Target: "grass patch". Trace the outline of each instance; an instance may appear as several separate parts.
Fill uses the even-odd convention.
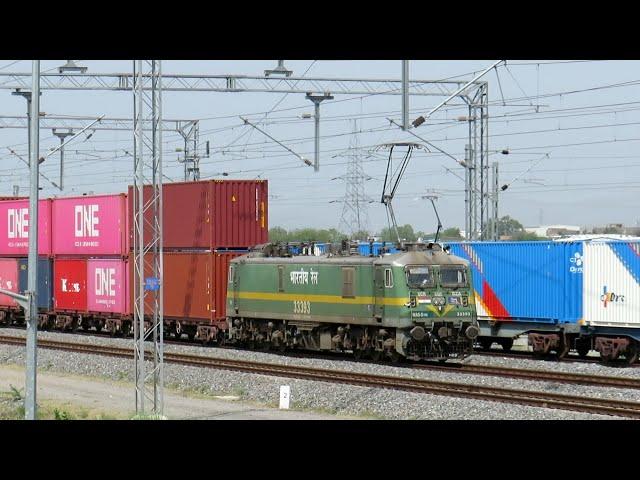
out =
[[[37,420],[94,420],[125,419],[130,417],[124,414],[108,412],[87,408],[69,403],[62,404],[46,400],[37,404]],[[25,418],[24,397],[22,390],[11,385],[9,390],[5,391],[0,391],[0,420],[21,420]]]

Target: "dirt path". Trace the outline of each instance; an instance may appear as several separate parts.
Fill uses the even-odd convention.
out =
[[[38,372],[38,386],[37,401],[50,401],[56,403],[65,403],[95,411],[103,412],[117,418],[130,418],[134,413],[134,385],[130,384],[73,375],[65,375],[49,372]],[[257,406],[227,398],[197,398],[184,396],[177,392],[165,390],[165,415],[170,419],[274,419],[323,420],[345,418],[316,413],[285,410]],[[0,391],[8,391],[11,385],[23,390],[25,377],[24,369],[16,366],[1,365],[0,370]]]

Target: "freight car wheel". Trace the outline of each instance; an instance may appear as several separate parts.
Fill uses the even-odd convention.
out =
[[[122,333],[123,337],[128,337],[130,333],[131,329],[131,325],[128,323],[124,323],[122,326]]]
[[[563,343],[561,347],[558,350],[557,355],[558,359],[562,359],[566,357],[569,352],[570,348],[570,344],[567,342],[568,343]]]
[[[627,348],[627,350],[625,353],[625,358],[627,365],[631,365],[637,361],[638,359],[639,352],[638,348],[638,344],[635,342],[633,340]]]
[[[499,343],[502,347],[503,350],[508,352],[512,349],[514,341],[512,338],[504,338],[499,341]]]
[[[353,351],[353,356],[356,361],[360,361],[363,358],[364,352],[362,349],[356,348]]]
[[[482,339],[477,342],[479,343],[481,348],[485,351],[489,351],[490,350],[493,343],[493,340],[489,339]]]
[[[383,351],[373,349],[371,352],[371,359],[375,362],[380,362],[382,358]]]
[[[576,342],[576,350],[580,358],[585,358],[587,357],[589,352],[590,352],[590,343],[588,342]]]

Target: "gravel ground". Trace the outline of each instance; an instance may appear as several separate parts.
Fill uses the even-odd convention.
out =
[[[593,419],[614,417],[506,404],[501,403],[335,384],[194,367],[165,364],[166,384],[180,389],[218,395],[237,395],[245,399],[269,405],[277,404],[280,385],[291,385],[292,408],[308,409],[345,415],[361,415],[366,417],[398,419]],[[167,344],[166,351],[287,364],[293,364],[457,382],[501,386],[526,390],[538,390],[577,395],[640,401],[640,391],[580,386],[463,374],[431,371],[337,360],[287,357],[268,353]],[[48,350],[44,349],[38,353],[38,367],[55,371],[104,377],[116,380],[133,380],[133,361],[114,358]],[[574,363],[551,363],[522,359],[477,356],[467,360],[472,363],[498,364],[524,368],[551,369],[564,369],[602,375],[639,376],[633,369],[615,369],[594,364]],[[92,336],[76,336],[51,332],[39,332],[39,338],[80,342],[93,344],[131,346],[131,339],[114,339]],[[24,363],[24,349],[0,344],[0,363]],[[0,333],[24,337],[24,330],[4,328]]]

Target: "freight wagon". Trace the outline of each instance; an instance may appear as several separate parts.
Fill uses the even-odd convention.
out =
[[[479,343],[486,349],[495,341],[507,350],[511,348],[514,338],[526,334],[534,352],[544,354],[554,351],[562,358],[573,348],[583,357],[591,350],[597,350],[605,361],[623,356],[630,364],[637,359],[640,342],[640,242],[452,242],[447,244],[453,253],[469,260],[473,273],[473,283],[480,327]]]
[[[227,312],[230,341],[254,348],[300,348],[312,350],[351,351],[357,357],[367,356],[377,360],[388,357],[394,362],[403,357],[415,360],[461,358],[468,356],[478,331],[468,265],[464,260],[443,252],[439,245],[415,246],[396,254],[377,257],[363,257],[346,249],[338,254],[291,256],[285,246],[268,244],[253,252],[232,260],[230,264]]]
[[[185,334],[190,338],[198,337],[204,341],[217,340],[226,325],[226,277],[228,260],[245,252],[249,246],[266,241],[268,233],[268,181],[229,180],[168,184],[163,187],[164,251],[164,314],[166,331],[179,337]],[[46,279],[47,289],[38,288],[38,300],[40,304],[39,325],[43,328],[108,330],[112,333],[129,334],[132,328],[133,306],[133,263],[130,256],[133,233],[133,212],[130,208],[132,200],[124,194],[45,199],[39,202],[39,252],[49,258],[49,274],[39,273],[39,279]],[[28,250],[29,217],[28,200],[17,198],[0,199],[0,288],[23,292],[27,286],[20,284]],[[14,300],[0,294],[0,324],[23,319],[23,314]],[[145,311],[149,313],[151,305],[147,298]],[[145,186],[145,197],[151,191]]]

